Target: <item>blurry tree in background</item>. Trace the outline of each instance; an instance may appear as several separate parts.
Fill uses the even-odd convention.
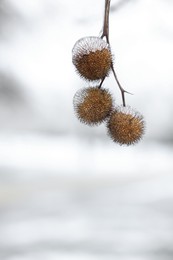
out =
[[[5,0],[1,0],[0,3],[0,40],[2,41],[6,40],[7,42],[12,36],[13,38],[13,34],[17,26],[21,26],[23,24],[23,20],[22,17],[17,11],[10,3],[10,2]]]
[[[75,76],[71,61],[71,49],[76,39],[83,35],[96,34],[101,27],[103,11],[95,7],[89,8],[89,3],[74,1],[73,5],[67,1],[38,1],[1,0],[0,5],[0,70],[1,84],[0,91],[3,91],[1,98],[1,105],[0,120],[3,124],[3,129],[33,130],[52,133],[82,135],[91,136],[91,130],[80,125],[75,118],[72,106],[72,99],[76,89],[85,85]],[[173,140],[172,130],[173,126],[171,119],[173,112],[173,108],[171,100],[172,91],[171,64],[167,62],[170,55],[172,42],[171,33],[171,2],[159,0],[158,5],[156,1],[129,0],[120,0],[111,2],[111,36],[112,48],[115,53],[115,63],[120,80],[127,90],[135,94],[135,98],[128,97],[129,103],[134,107],[142,106],[139,110],[146,116],[147,130],[146,138],[165,140],[169,142]],[[17,111],[9,108],[15,91],[24,98],[25,102],[17,104],[17,99],[15,99]],[[93,135],[100,136],[104,139],[105,134],[102,127],[92,131]],[[12,91],[11,99],[5,98],[4,87]],[[114,83],[110,79],[109,86],[115,91]],[[160,116],[160,120],[154,120],[157,112]],[[60,117],[63,110],[65,118]],[[7,86],[7,77],[11,85]],[[67,78],[64,65],[68,71]],[[6,77],[6,83],[2,83]],[[87,16],[85,9],[88,8]],[[157,98],[154,97],[157,91]],[[155,59],[159,59],[160,64]],[[167,68],[163,65],[167,63]],[[2,101],[3,97],[6,101]]]
[[[115,68],[122,84],[126,90],[135,94],[127,96],[127,103],[142,112],[147,122],[147,132],[142,142],[132,147],[118,146],[106,137],[104,125],[94,128],[83,125],[76,119],[72,103],[75,92],[87,85],[75,74],[72,62],[71,51],[76,39],[97,34],[102,27],[104,0],[0,0],[0,260],[111,260],[173,260],[173,191],[172,187],[173,179],[173,80],[172,71],[173,51],[173,0],[112,0],[110,22],[111,47],[115,55]],[[111,74],[104,86],[114,93],[118,104],[121,98]]]

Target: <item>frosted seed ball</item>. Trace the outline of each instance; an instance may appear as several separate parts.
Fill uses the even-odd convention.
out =
[[[104,89],[100,89],[97,87],[87,87],[89,88],[84,88],[77,91],[74,97],[73,103],[74,105],[74,109],[79,120],[83,123],[90,125],[96,125],[101,123],[109,116],[113,106],[113,102],[112,97],[108,90]]]
[[[144,133],[145,125],[143,117],[141,114],[129,107],[122,107],[120,106],[115,109],[111,114],[109,119],[107,123],[108,134],[114,142],[118,143],[121,145],[129,145],[137,143],[142,137]]]
[[[72,61],[77,71],[81,77],[90,81],[93,81],[102,79],[108,75],[110,71],[112,62],[112,56],[110,48],[110,46],[102,39],[101,38],[92,36],[93,37],[86,37],[82,38],[76,42],[73,48],[72,53]]]

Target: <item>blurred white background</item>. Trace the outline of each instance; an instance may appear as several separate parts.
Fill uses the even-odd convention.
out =
[[[73,109],[73,96],[78,89],[88,85],[76,73],[71,61],[71,51],[74,43],[83,36],[100,35],[103,19],[104,0],[73,1],[63,0],[0,0],[0,221],[0,259],[5,260],[75,260],[173,260],[173,254],[173,132],[173,79],[172,72],[173,50],[173,2],[168,0],[112,0],[110,19],[110,43],[115,56],[115,66],[120,82],[126,90],[135,95],[126,95],[126,102],[144,115],[146,122],[146,134],[140,143],[133,147],[118,146],[109,139],[104,125],[91,128],[80,123],[75,116]],[[121,105],[121,96],[112,75],[104,83],[104,87],[109,88],[114,95],[117,103]]]

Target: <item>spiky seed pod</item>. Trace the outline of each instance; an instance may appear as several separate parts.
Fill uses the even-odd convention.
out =
[[[76,42],[73,48],[72,53],[72,61],[78,72],[80,76],[88,80],[93,81],[102,79],[108,75],[111,68],[112,60],[112,56],[111,52],[110,47],[102,38],[91,36],[93,37],[86,37],[82,38]]]
[[[129,145],[134,144],[139,141],[142,137],[144,133],[145,123],[142,115],[131,108],[129,107],[122,107],[120,106],[113,111],[107,123],[108,133],[110,137],[111,137],[113,141],[118,143],[121,145]]]
[[[74,102],[74,107],[76,114],[78,118],[81,122],[92,126],[101,123],[109,116],[113,106],[113,102],[112,97],[108,90],[104,89],[101,89],[97,87],[87,87],[89,88],[84,88],[77,91],[74,97],[73,104]]]

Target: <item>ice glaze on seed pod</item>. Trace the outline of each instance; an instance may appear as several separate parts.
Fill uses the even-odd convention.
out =
[[[108,90],[106,89],[100,89],[97,87],[87,87],[89,88],[84,88],[77,91],[74,97],[73,104],[74,102],[74,108],[77,116],[80,121],[86,124],[91,125],[96,125],[102,123],[110,114],[113,106],[113,102],[112,97]]]
[[[110,71],[112,62],[112,56],[111,52],[110,47],[104,40],[98,37],[90,36],[92,37],[86,37],[82,38],[76,42],[73,48],[72,53],[72,61],[76,69],[80,76],[90,81],[93,81],[102,79],[108,75]]]

